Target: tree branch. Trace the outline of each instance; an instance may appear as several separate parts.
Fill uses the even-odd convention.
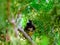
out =
[[[26,38],[30,41],[32,45],[35,45],[34,41],[29,37],[31,36],[27,36],[29,35],[21,28],[19,28],[19,31],[23,33]]]
[[[9,20],[10,12],[10,0],[7,0],[7,4],[6,2],[7,7],[5,8],[7,8],[6,11],[7,20]],[[10,38],[9,34],[8,33],[8,28],[7,26],[6,33],[6,42],[9,42]]]

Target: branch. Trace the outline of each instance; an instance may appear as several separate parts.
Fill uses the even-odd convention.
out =
[[[7,9],[6,10],[7,20],[9,20],[10,12],[10,0],[7,0],[7,4],[6,2],[7,8],[6,6]],[[6,33],[6,42],[9,42],[10,41],[10,37],[8,33],[8,28],[7,26]]]
[[[10,13],[10,0],[7,0],[7,16],[9,19]]]
[[[35,45],[34,41],[29,37],[31,36],[27,36],[29,35],[21,28],[19,28],[19,31],[23,33],[26,38],[30,41],[32,45]]]

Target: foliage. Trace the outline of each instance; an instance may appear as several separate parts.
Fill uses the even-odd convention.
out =
[[[25,41],[23,36],[21,36],[22,33],[18,33],[20,34],[20,37],[21,38],[17,39],[14,37],[15,32],[12,30],[14,30],[12,24],[11,25],[9,21],[8,23],[8,19],[9,17],[11,19],[13,15],[16,20],[17,18],[16,19],[17,15],[17,14],[19,11],[21,15],[22,13],[22,20],[18,20],[20,21],[18,25],[17,23],[17,27],[20,23],[24,29],[25,25],[26,27],[27,20],[31,19],[32,20],[34,25],[35,25],[36,29],[34,32],[35,33],[31,36],[34,41],[35,41],[37,45],[60,45],[60,38],[59,40],[60,36],[60,0],[11,0],[10,3],[10,14],[8,18],[7,13],[8,13],[7,10],[7,2],[9,1],[5,0],[0,0],[0,44],[2,45],[4,43],[6,45],[6,41],[5,38],[6,34],[6,30],[8,27],[10,38],[11,36],[11,40],[10,44],[8,42],[7,45],[31,45],[29,44],[31,43],[27,40],[25,38]],[[4,36],[5,37],[1,37],[2,33]],[[21,11],[18,10],[22,9],[21,10]]]

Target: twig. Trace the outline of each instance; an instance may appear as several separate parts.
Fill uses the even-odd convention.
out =
[[[32,45],[35,45],[34,41],[29,37],[31,36],[27,36],[29,35],[21,28],[19,28],[19,31],[23,33],[26,38],[30,41]]]
[[[6,6],[7,10],[6,9],[7,13],[6,11],[7,15],[7,19],[9,20],[10,12],[10,0],[7,0],[7,5],[6,3],[7,7]],[[6,42],[9,42],[10,38],[8,33],[8,29],[6,29]]]

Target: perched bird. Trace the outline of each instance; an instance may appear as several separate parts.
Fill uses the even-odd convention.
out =
[[[32,36],[35,29],[35,26],[32,24],[32,20],[28,20],[28,21],[25,28],[24,29],[27,34],[31,37]]]

